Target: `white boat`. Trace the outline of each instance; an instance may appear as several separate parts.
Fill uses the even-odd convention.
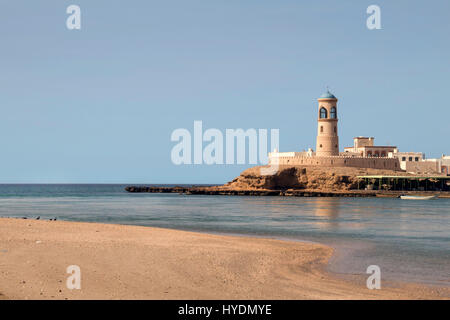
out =
[[[439,196],[438,195],[426,196],[419,196],[407,195],[403,195],[399,198],[406,200],[428,200],[435,199]]]

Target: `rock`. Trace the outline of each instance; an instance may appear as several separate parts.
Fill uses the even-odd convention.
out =
[[[366,169],[347,167],[291,166],[280,166],[277,172],[272,175],[261,175],[261,165],[247,169],[231,181],[221,186],[203,187],[165,187],[131,186],[126,187],[125,190],[129,192],[174,193],[190,195],[202,195],[273,196],[361,196],[356,189],[365,190],[365,180],[356,177],[360,175],[400,175],[401,173],[388,170],[374,169]],[[375,196],[375,193],[366,194],[364,196]]]
[[[245,189],[286,190],[290,189],[299,190],[339,191],[357,190],[359,185],[364,190],[364,186],[360,183],[364,181],[356,177],[360,175],[400,174],[397,172],[392,172],[388,170],[352,168],[342,167],[331,168],[329,167],[325,168],[313,166],[308,167],[290,166],[281,166],[276,174],[272,175],[262,176],[260,172],[261,167],[256,167],[250,168],[242,172],[241,175],[219,188],[238,190]]]

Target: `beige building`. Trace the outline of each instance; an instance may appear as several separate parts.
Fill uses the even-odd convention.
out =
[[[339,143],[338,132],[337,103],[338,99],[328,91],[328,92],[322,95],[318,100],[319,104],[318,111],[318,128],[316,148],[316,156],[339,156]]]
[[[402,170],[413,172],[428,171],[430,170],[430,166],[425,170],[426,166],[422,166],[422,171],[420,168],[421,165],[425,159],[424,153],[420,152],[397,152],[393,154],[393,156],[398,158],[400,162],[400,166]],[[417,168],[415,169],[412,168]]]
[[[364,137],[360,136],[353,139],[353,146],[344,148],[344,152],[339,152],[338,120],[337,105],[338,98],[328,91],[318,98],[318,109],[316,151],[309,149],[303,152],[278,152],[278,150],[269,153],[269,164],[290,165],[298,165],[334,167],[351,167],[385,169],[418,173],[430,173],[449,174],[450,162],[450,156],[443,155],[441,159],[429,159],[425,160],[424,154],[420,152],[400,152],[396,146],[376,146],[374,142],[374,137]]]
[[[436,172],[446,175],[450,175],[450,156],[442,155],[442,157],[441,158],[433,159],[427,159],[423,161],[423,163],[436,170]]]
[[[450,156],[443,155],[441,159],[441,173],[448,175],[450,175]]]
[[[379,147],[373,145],[373,138],[357,138],[354,146],[347,152],[339,152],[338,120],[337,105],[338,99],[328,91],[318,98],[318,109],[316,151],[310,149],[306,152],[279,152],[277,151],[269,153],[269,164],[276,163],[280,165],[299,165],[318,166],[349,167],[374,168],[379,169],[401,170],[398,158],[392,157],[387,157],[388,152],[394,152],[397,147]],[[375,156],[371,156],[372,152]]]
[[[344,152],[358,155],[362,157],[389,157],[389,153],[397,153],[398,151],[397,147],[393,146],[374,146],[374,137],[354,137],[354,143],[353,147],[348,147],[344,148]]]

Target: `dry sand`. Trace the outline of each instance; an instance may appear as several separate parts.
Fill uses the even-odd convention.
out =
[[[12,219],[0,219],[0,299],[419,299],[450,298],[449,288],[426,287],[416,284],[397,284],[388,287],[382,283],[382,290],[370,290],[366,288],[365,277],[356,278],[353,282],[344,281],[324,271],[326,265],[332,253],[332,249],[322,245],[255,238],[213,235],[146,227],[51,221]],[[81,269],[81,290],[69,290],[66,286],[66,268],[70,265],[78,265]]]

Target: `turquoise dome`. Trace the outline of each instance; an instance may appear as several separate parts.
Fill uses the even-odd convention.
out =
[[[321,95],[320,98],[321,99],[337,99],[333,94],[328,91],[327,92]]]

